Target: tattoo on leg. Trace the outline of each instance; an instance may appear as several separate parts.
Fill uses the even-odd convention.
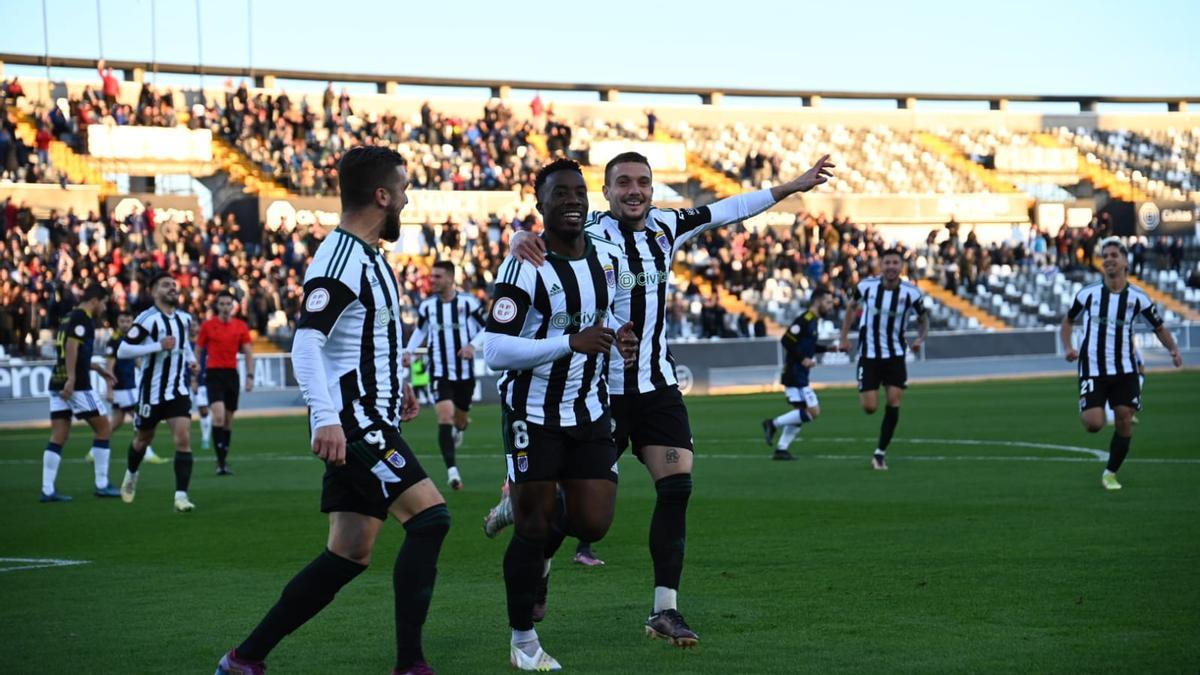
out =
[[[667,451],[665,455],[666,463],[671,464],[678,463],[680,456],[678,450],[672,448]]]

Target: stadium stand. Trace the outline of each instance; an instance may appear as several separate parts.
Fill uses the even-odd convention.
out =
[[[406,102],[386,95],[354,97],[328,83],[323,93],[289,94],[285,89],[227,84],[220,91],[188,92],[112,83],[103,71],[100,82],[58,87],[52,101],[15,77],[3,84],[0,137],[0,181],[92,184],[113,191],[99,165],[83,152],[89,124],[211,129],[215,170],[241,194],[282,197],[336,195],[336,162],[345,149],[361,143],[390,145],[407,157],[413,190],[531,192],[532,175],[546,158],[564,154],[583,160],[590,188],[600,189],[603,161],[592,157],[594,145],[605,140],[685,145],[687,166],[681,173],[655,171],[698,203],[766,186],[802,171],[817,155],[833,153],[841,166],[830,192],[836,195],[918,198],[923,196],[1004,195],[1066,201],[1074,179],[1123,198],[1195,199],[1197,129],[1108,129],[1035,125],[1014,116],[1017,128],[878,113],[831,117],[812,112],[798,122],[745,110],[715,117],[710,110],[666,111],[652,130],[649,111],[613,107],[542,104],[540,95],[528,109],[506,100]],[[815,286],[831,287],[841,303],[855,282],[874,271],[880,250],[899,241],[909,254],[908,275],[927,291],[934,329],[954,330],[1044,326],[1059,322],[1075,289],[1095,276],[1090,258],[1096,242],[1114,229],[1106,214],[1096,215],[1086,227],[1059,227],[1054,235],[1035,225],[992,225],[941,223],[922,216],[899,227],[801,208],[789,222],[737,226],[697,238],[677,261],[672,338],[695,339],[775,334],[796,315]],[[49,332],[86,278],[118,281],[117,306],[144,304],[138,278],[154,269],[173,269],[186,288],[186,307],[199,311],[213,290],[232,284],[254,331],[286,345],[298,314],[299,281],[324,229],[309,225],[247,237],[232,214],[195,222],[157,223],[145,211],[118,218],[64,211],[40,213],[11,197],[3,202],[5,260],[0,266],[1,344],[9,353],[28,354],[44,350]],[[391,253],[411,307],[428,288],[428,266],[437,258],[459,263],[467,286],[484,295],[512,231],[536,227],[536,216],[527,209],[487,215],[452,211],[420,225],[413,247]],[[1190,237],[1159,237],[1151,240],[1130,239],[1134,270],[1161,298],[1169,318],[1193,318],[1200,307],[1196,242]],[[1016,176],[1032,169],[1065,176],[1056,184]],[[929,232],[923,243],[913,232]]]

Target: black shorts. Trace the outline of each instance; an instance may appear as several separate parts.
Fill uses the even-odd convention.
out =
[[[345,464],[339,466],[327,462],[322,486],[321,509],[322,513],[341,512],[353,512],[386,521],[389,506],[406,490],[428,477],[398,430],[370,431],[363,437],[347,442]]]
[[[436,402],[451,400],[457,410],[470,411],[475,386],[475,380],[471,379],[456,381],[445,378],[436,378],[434,382]]]
[[[907,389],[907,370],[904,356],[892,358],[876,359],[860,358],[858,362],[857,377],[860,392],[875,391],[881,386],[891,386]]]
[[[1125,406],[1141,411],[1141,389],[1139,376],[1135,373],[1119,375],[1084,378],[1079,378],[1080,392],[1080,411],[1092,408],[1102,408],[1107,403],[1112,407]]]
[[[210,406],[218,402],[222,402],[227,410],[231,412],[238,409],[240,386],[238,371],[234,369],[211,369],[207,371],[205,384],[207,391]]]
[[[611,416],[607,413],[594,422],[572,427],[556,427],[539,425],[520,418],[505,407],[502,413],[502,432],[510,482],[517,484],[534,481],[587,480],[606,479],[617,482],[615,467],[619,455],[613,442]]]
[[[191,419],[191,398],[186,396],[178,397],[156,404],[140,403],[135,413],[133,422],[134,428],[140,431],[152,430],[161,422],[169,419],[182,417]]]
[[[671,386],[647,393],[627,395],[611,396],[611,410],[615,423],[613,427],[614,440],[619,453],[623,453],[631,441],[634,454],[641,460],[641,449],[647,446],[660,446],[693,450],[693,441],[688,413],[678,386]]]

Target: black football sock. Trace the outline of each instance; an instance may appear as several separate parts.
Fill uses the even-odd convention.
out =
[[[455,451],[453,433],[453,425],[449,424],[439,424],[438,429],[438,442],[440,450],[447,468],[456,467]]]
[[[686,511],[693,484],[691,474],[677,474],[662,478],[655,483],[657,499],[649,531],[649,545],[654,568],[655,586],[678,589],[683,568],[686,532]]]
[[[1110,472],[1116,473],[1124,462],[1130,450],[1131,437],[1127,437],[1119,436],[1115,430],[1110,442],[1110,456],[1107,463],[1106,469]]]
[[[806,424],[812,421],[812,418],[808,412],[806,408],[800,408],[799,411],[802,424]]]
[[[137,473],[146,454],[146,450],[137,451],[131,442],[127,452],[127,470],[132,473]]]
[[[885,406],[885,413],[881,424],[878,449],[886,451],[891,441],[898,423],[900,408],[897,406]]]
[[[578,543],[576,549],[576,555],[585,554],[593,558],[592,543],[581,539]]]
[[[414,516],[403,525],[407,534],[396,560],[393,573],[397,655],[396,667],[398,671],[405,671],[418,661],[424,660],[421,644],[421,633],[429,608],[435,583],[438,558],[443,541],[449,530],[451,521],[450,512],[444,503],[429,508]]]
[[[173,464],[175,477],[176,491],[182,492],[186,492],[190,483],[193,465],[193,455],[189,452],[184,452],[176,451]]]
[[[329,604],[339,590],[364,571],[366,567],[325,550],[286,585],[280,598],[246,640],[235,648],[239,659],[251,661],[264,661],[271,650],[286,636],[305,623]]]
[[[228,452],[228,430],[220,427],[216,427],[212,431],[214,447],[217,459],[218,466],[224,467],[225,465]]]
[[[518,630],[533,630],[534,626],[532,616],[538,584],[542,576],[543,568],[543,553],[546,543],[544,539],[528,538],[516,531],[511,538],[503,560],[508,615],[511,628]]]
[[[559,489],[556,496],[556,509],[551,519],[550,527],[544,551],[544,559],[551,560],[560,548],[567,535],[565,494]]]

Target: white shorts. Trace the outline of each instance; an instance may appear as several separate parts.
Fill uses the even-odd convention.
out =
[[[73,414],[76,419],[87,419],[97,416],[108,414],[107,406],[96,391],[86,390],[88,391],[75,391],[69,401],[65,400],[55,392],[51,392],[49,403],[50,415],[51,419],[70,419]]]
[[[191,397],[194,405],[197,409],[205,407],[209,407],[209,400],[206,386],[199,386],[195,394]]]
[[[789,403],[796,405],[803,403],[806,407],[819,407],[819,399],[810,385],[802,388],[790,387],[785,388],[785,394]]]
[[[138,391],[135,389],[123,389],[114,391],[114,406],[119,409],[127,411],[136,409],[138,402]]]

